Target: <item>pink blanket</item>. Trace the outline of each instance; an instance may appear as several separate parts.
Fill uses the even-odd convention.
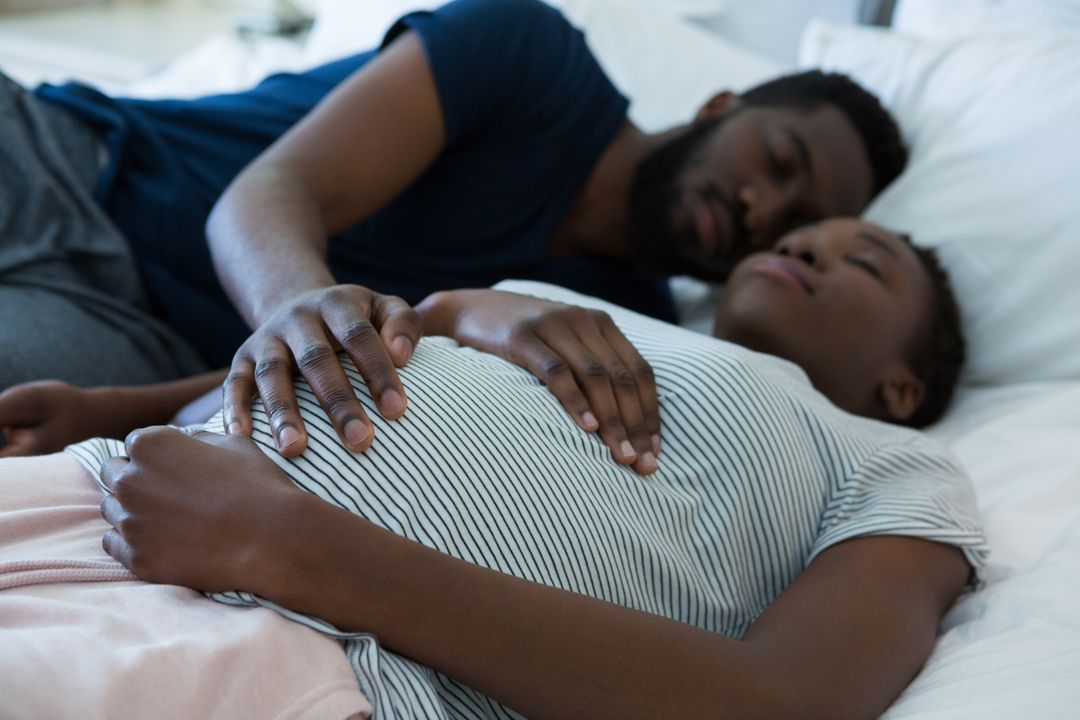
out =
[[[187,588],[140,583],[101,549],[101,538],[107,526],[99,514],[100,490],[72,456],[56,455],[43,458],[0,460],[0,694],[5,718],[107,718],[126,717],[181,718],[343,718],[369,716],[371,707],[360,692],[344,653],[335,641],[264,609],[242,609],[218,604]]]

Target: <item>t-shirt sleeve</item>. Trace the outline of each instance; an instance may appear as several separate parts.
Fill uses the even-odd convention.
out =
[[[584,35],[570,24],[557,10],[538,0],[457,0],[432,11],[417,12],[404,16],[389,30],[383,42],[383,48],[408,29],[418,34],[424,46],[432,69],[446,125],[448,147],[468,140],[478,133],[500,128],[527,132],[529,128],[507,127],[520,122],[524,114],[542,117],[546,108],[563,109],[569,96],[581,106],[583,116],[598,126],[612,126],[624,117],[629,103],[612,85],[585,43]]]
[[[973,486],[966,472],[944,447],[925,436],[916,435],[907,441],[887,445],[874,454],[835,490],[828,503],[822,527],[810,557],[811,561],[821,552],[842,541],[862,536],[895,535],[918,538],[955,546],[961,549],[978,578],[987,558],[988,550],[979,520]]]

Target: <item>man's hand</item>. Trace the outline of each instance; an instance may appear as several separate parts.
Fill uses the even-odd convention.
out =
[[[102,500],[102,515],[113,527],[103,536],[103,548],[142,579],[153,582],[183,585],[205,591],[240,589],[258,592],[269,582],[272,563],[266,561],[274,542],[288,537],[290,499],[304,495],[249,438],[203,433],[194,438],[171,428],[159,427],[133,431],[124,442],[129,458],[111,458],[102,466],[100,478],[112,493]]]
[[[545,383],[583,430],[599,433],[617,462],[630,465],[643,474],[655,473],[660,446],[659,404],[652,369],[606,313],[506,292],[491,290],[463,290],[434,294],[418,306],[429,333],[439,332],[450,336],[462,344],[495,354],[528,370]]]
[[[0,394],[0,428],[4,441],[0,449],[0,457],[26,456],[56,452],[68,445],[94,435],[96,411],[89,392],[61,381],[37,381],[14,386]]]
[[[375,431],[357,398],[336,354],[344,349],[357,367],[384,417],[394,419],[404,414],[407,398],[395,368],[404,366],[422,335],[420,316],[400,298],[382,295],[356,285],[339,285],[307,293],[277,309],[237,351],[224,386],[224,422],[227,433],[248,435],[252,432],[251,399],[257,393],[262,397],[279,452],[286,457],[297,457],[307,446],[307,436],[293,388],[293,375],[298,371],[307,381],[348,449],[359,452],[370,446]]]

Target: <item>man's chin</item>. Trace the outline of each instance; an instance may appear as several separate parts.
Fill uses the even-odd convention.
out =
[[[690,254],[685,256],[669,258],[666,264],[666,270],[661,274],[670,275],[684,275],[708,282],[726,282],[732,268],[732,264],[725,259],[706,257],[700,254]]]
[[[640,238],[633,245],[636,255],[636,263],[642,268],[659,275],[669,276],[686,275],[710,282],[722,282],[729,276],[733,264],[726,259],[708,255],[694,244],[693,240],[684,238],[680,241],[675,239],[664,242],[656,242],[654,237],[647,240]]]

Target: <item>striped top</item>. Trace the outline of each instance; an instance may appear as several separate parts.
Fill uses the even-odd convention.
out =
[[[663,616],[736,638],[826,548],[857,535],[890,534],[923,538],[960,546],[975,569],[983,565],[986,553],[969,478],[947,451],[918,432],[846,414],[814,390],[796,365],[546,285],[510,281],[499,288],[605,309],[655,370],[665,445],[658,472],[647,478],[615,463],[599,438],[579,430],[550,392],[527,372],[496,357],[461,347],[448,338],[424,338],[401,377],[409,396],[409,411],[397,422],[382,421],[358,373],[348,365],[350,379],[376,427],[376,443],[360,456],[345,451],[306,384],[298,380],[297,392],[311,440],[303,456],[291,461],[277,455],[262,406],[255,405],[255,440],[300,487],[400,535],[475,564]],[[377,718],[508,718],[520,716],[465,686],[381,648],[373,636],[343,634],[319,620],[297,615],[245,592],[213,594],[224,603],[266,605],[343,640],[362,689],[372,702]],[[121,443],[97,440],[69,448],[94,471],[108,455],[124,453]],[[220,432],[220,417],[207,426]]]

